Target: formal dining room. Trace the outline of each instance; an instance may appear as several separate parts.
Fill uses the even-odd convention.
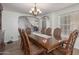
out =
[[[79,3],[0,3],[0,55],[79,55]]]

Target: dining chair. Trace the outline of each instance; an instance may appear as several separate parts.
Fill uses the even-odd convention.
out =
[[[56,28],[55,30],[54,28],[54,32],[53,35],[56,40],[61,40],[62,39],[61,36],[61,29],[60,28]]]
[[[44,34],[51,36],[52,35],[51,32],[52,34],[52,29],[51,28],[47,28],[46,31],[46,33]]]
[[[0,52],[3,52],[1,53],[0,54],[2,54],[5,49],[4,37],[4,33],[1,29],[0,32]]]
[[[45,34],[46,30],[46,28],[42,28],[41,31],[42,34]]]
[[[72,55],[73,53],[74,45],[78,35],[78,30],[74,30],[70,35],[67,41],[65,41],[62,43],[67,45],[63,47],[59,47],[57,48],[52,50],[51,48],[48,53],[50,54],[54,53],[52,54],[57,54],[57,53],[61,55]]]
[[[27,27],[26,30],[27,34],[31,34],[31,28]]]
[[[39,55],[43,53],[44,51],[44,49],[42,49],[36,46],[30,42],[27,32],[24,30],[22,30],[22,31],[24,38],[24,54],[31,55]]]
[[[20,43],[21,42],[20,46],[23,51],[24,49],[24,37],[22,31],[23,30],[19,28],[18,30],[21,38],[21,39]]]

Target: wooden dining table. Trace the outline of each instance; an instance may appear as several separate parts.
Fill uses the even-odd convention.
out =
[[[57,45],[64,43],[63,42],[67,40],[61,40],[59,41],[55,40],[55,38],[54,37],[43,34],[36,32],[34,32],[30,34],[29,37],[30,38],[32,39],[29,39],[39,43],[40,45],[48,51],[52,49],[55,49],[60,46]]]

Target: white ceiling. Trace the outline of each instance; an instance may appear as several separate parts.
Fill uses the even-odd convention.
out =
[[[45,14],[50,13],[55,11],[60,10],[64,8],[66,8],[74,4],[72,3],[37,3],[37,7],[42,11],[42,14]],[[4,11],[5,10],[9,10],[18,12],[23,13],[29,13],[29,11],[34,5],[34,3],[2,3]]]

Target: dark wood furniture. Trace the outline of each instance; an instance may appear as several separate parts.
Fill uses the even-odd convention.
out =
[[[42,28],[41,31],[42,34],[45,34],[46,32],[46,28]]]
[[[22,39],[21,42],[22,40],[21,46],[24,53],[24,54],[31,55],[38,55],[43,54],[45,50],[41,48],[38,46],[38,47],[34,45],[30,42],[27,34],[26,31],[22,30],[21,30],[18,31],[22,33],[20,33]]]
[[[18,30],[21,38],[21,42],[20,46],[23,51],[24,49],[24,37],[22,33],[22,29],[19,28]]]
[[[2,27],[1,28],[2,24],[1,26],[2,22],[1,24],[2,21],[2,12],[3,8],[1,2],[0,4],[0,30]]]
[[[31,28],[27,27],[26,30],[27,34],[31,34]]]
[[[36,35],[32,34],[28,36],[33,39],[31,40],[39,43],[39,45],[40,45],[46,50],[46,54],[51,48],[54,49],[55,49],[59,47],[58,45],[62,44],[65,40],[58,41],[52,38],[47,38]],[[45,41],[46,39],[46,43]]]
[[[62,54],[60,55],[64,54],[65,55],[72,55],[73,54],[73,50],[76,39],[78,35],[78,30],[74,30],[70,35],[68,40],[62,43],[66,45],[64,47],[60,47],[58,44],[59,47],[53,50],[54,49],[50,49],[49,52],[50,53],[54,52],[53,53],[55,54],[56,53]]]
[[[47,28],[46,31],[46,35],[47,35],[51,36],[52,34],[52,29],[51,28]]]
[[[5,44],[4,43],[4,32],[3,34],[1,27],[2,29],[2,12],[3,8],[1,2],[0,5],[0,52],[2,52],[4,51]],[[3,53],[0,53],[1,54]]]
[[[5,48],[4,37],[4,31],[3,33],[1,29],[0,32],[0,54],[3,54],[3,52]]]
[[[60,28],[56,28],[55,30],[54,28],[54,32],[53,35],[56,40],[61,40],[62,39],[61,36],[61,29]]]

